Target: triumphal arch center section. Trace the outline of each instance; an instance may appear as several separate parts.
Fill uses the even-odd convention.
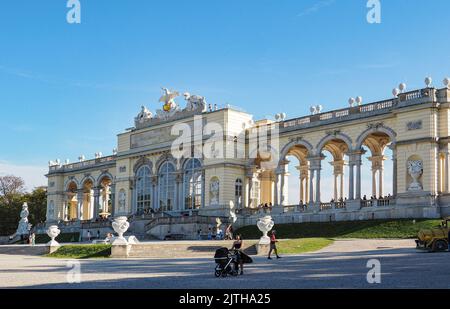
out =
[[[107,226],[109,217],[128,216],[134,234],[159,236],[171,232],[194,238],[198,225],[209,226],[221,222],[234,222],[235,226],[252,225],[264,214],[270,213],[276,223],[382,219],[387,218],[434,218],[450,214],[449,142],[450,138],[450,92],[449,88],[437,89],[428,84],[425,88],[411,91],[400,91],[384,101],[363,104],[361,98],[349,102],[346,108],[324,112],[320,106],[312,107],[310,115],[288,119],[284,113],[277,114],[274,119],[254,119],[252,115],[238,108],[208,104],[204,97],[184,93],[185,107],[178,105],[180,93],[163,88],[160,110],[153,112],[143,106],[133,121],[133,127],[118,134],[116,147],[112,155],[106,157],[98,152],[93,160],[80,156],[77,163],[51,161],[48,174],[47,224],[58,224],[64,229],[79,230]],[[295,194],[289,191],[289,174],[293,163],[298,174]],[[331,198],[324,198],[324,187],[331,192]],[[325,168],[330,168],[332,177],[324,177]],[[364,186],[369,188],[369,193],[361,191]],[[369,175],[363,176],[364,167]],[[294,106],[289,115],[295,114]]]

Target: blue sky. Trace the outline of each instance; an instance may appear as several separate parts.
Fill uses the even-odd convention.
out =
[[[284,111],[291,117],[308,114],[310,104],[321,104],[328,110],[345,107],[350,96],[363,96],[365,103],[390,97],[392,88],[404,80],[410,88],[422,87],[425,75],[433,76],[436,86],[450,72],[448,0],[382,0],[382,24],[368,24],[366,0],[280,1],[270,0],[227,0],[157,1],[81,0],[82,24],[76,25],[66,23],[66,0],[0,0],[0,130],[2,138],[0,146],[0,174],[15,173],[25,177],[30,186],[45,184],[44,174],[48,159],[75,160],[81,153],[90,158],[99,151],[109,155],[116,143],[116,134],[133,124],[133,118],[143,103],[153,110],[159,107],[158,101],[161,86],[203,95],[212,103],[237,105],[260,118]]]

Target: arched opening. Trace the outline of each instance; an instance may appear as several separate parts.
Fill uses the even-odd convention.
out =
[[[168,211],[173,210],[175,198],[175,189],[176,181],[175,168],[173,164],[169,162],[164,162],[160,167],[158,173],[158,181],[159,195],[158,193],[159,201],[159,209],[163,211]]]
[[[151,207],[151,197],[152,199],[151,193],[152,189],[151,178],[151,171],[149,166],[145,165],[139,168],[136,173],[136,215],[140,215],[149,211]]]
[[[362,142],[362,146],[361,189],[362,198],[363,202],[363,206],[380,206],[389,205],[390,201],[393,195],[393,152],[390,146],[392,141],[389,135],[383,132],[372,132],[366,136]]]
[[[319,200],[315,200],[315,202],[322,202],[322,209],[331,208],[333,207],[338,208],[344,207],[348,196],[348,186],[345,175],[350,175],[350,169],[348,165],[349,159],[348,154],[350,145],[347,142],[339,138],[334,138],[327,141],[319,151],[320,155],[320,189]]]
[[[68,185],[66,191],[66,202],[64,208],[64,220],[67,221],[71,221],[76,220],[78,216],[78,212],[77,207],[78,209],[77,193],[77,189],[78,191],[77,185],[75,182],[71,181]]]
[[[295,145],[289,149],[284,160],[285,166],[280,168],[284,171],[284,180],[285,189],[283,193],[287,198],[286,204],[293,205],[306,205],[309,201],[309,166],[307,158],[309,154],[308,149],[302,145]]]
[[[183,176],[184,198],[185,209],[196,209],[200,208],[202,204],[203,180],[203,172],[201,163],[199,159],[193,158],[187,161],[184,165],[183,172],[184,170]]]
[[[83,200],[82,207],[81,220],[88,220],[92,219],[94,210],[94,184],[92,180],[91,179],[87,179],[83,184]]]

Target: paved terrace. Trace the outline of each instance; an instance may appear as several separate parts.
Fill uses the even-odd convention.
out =
[[[247,265],[244,276],[221,278],[215,278],[213,274],[214,262],[212,258],[162,259],[111,259],[81,260],[81,283],[76,284],[65,283],[68,269],[66,260],[29,256],[20,256],[0,255],[0,288],[24,287],[29,288],[146,288],[150,289],[171,288],[272,288],[450,288],[450,272],[449,253],[429,253],[417,251],[413,240],[338,240],[332,245],[318,252],[293,256],[286,256],[279,260],[270,261],[263,257],[255,257],[253,264]],[[381,261],[382,284],[369,284],[366,280],[367,269],[366,264],[370,258],[377,258]]]

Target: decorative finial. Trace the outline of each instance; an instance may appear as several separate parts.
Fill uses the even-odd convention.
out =
[[[392,91],[392,95],[393,93],[394,97],[398,97],[399,93],[400,95],[400,90],[398,88],[394,88]]]
[[[430,77],[426,77],[425,79],[425,83],[428,89],[429,87],[430,89],[430,87],[432,83],[432,78]]]
[[[355,101],[355,100],[352,96],[351,98],[349,98],[348,102],[351,108],[352,106],[353,108]]]
[[[443,83],[446,88],[450,89],[450,80],[447,76],[445,79],[444,77]]]
[[[357,101],[355,102],[359,105],[361,105],[363,100],[361,96],[358,96],[355,101]]]
[[[401,92],[403,93],[406,89],[406,84],[405,83],[401,83],[401,85],[400,83],[398,87],[400,91]]]

